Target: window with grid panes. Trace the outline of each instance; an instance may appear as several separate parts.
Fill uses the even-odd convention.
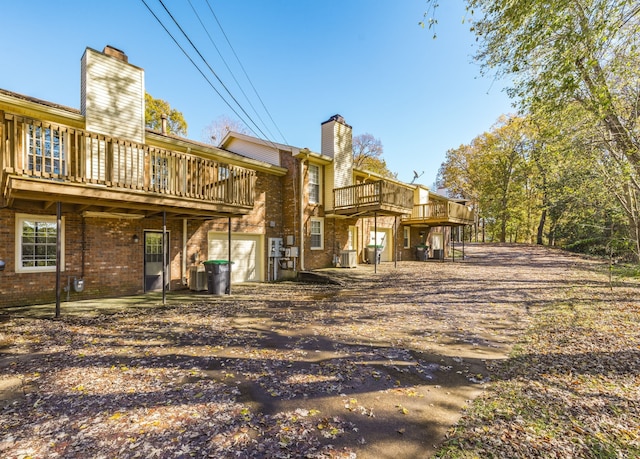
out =
[[[17,257],[16,272],[34,272],[55,271],[56,267],[57,233],[57,224],[55,216],[44,216],[16,214],[16,251]],[[62,249],[64,255],[64,238],[61,237]]]
[[[41,175],[42,173],[56,175],[64,175],[66,168],[66,151],[67,145],[65,133],[58,129],[33,125],[29,124],[26,129],[26,142],[27,170],[36,175]]]
[[[310,249],[323,249],[323,219],[319,218],[310,218]]]
[[[308,169],[309,173],[308,194],[309,192],[309,203],[314,204],[320,204],[320,167],[316,165],[310,164]]]

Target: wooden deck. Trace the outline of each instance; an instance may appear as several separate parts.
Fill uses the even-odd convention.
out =
[[[475,215],[473,211],[461,204],[450,201],[435,201],[430,203],[413,205],[411,215],[403,216],[402,223],[406,225],[445,226],[469,225],[474,223],[475,219]]]
[[[94,133],[0,111],[0,193],[1,204],[11,206],[21,201],[39,201],[45,209],[60,201],[78,211],[101,211],[142,213],[146,215],[165,211],[175,216],[211,217],[217,215],[242,215],[251,212],[254,202],[255,171],[193,155],[135,143]]]
[[[413,197],[413,190],[385,180],[380,180],[334,189],[334,213],[341,215],[372,215],[375,213],[382,215],[402,215],[411,213]]]

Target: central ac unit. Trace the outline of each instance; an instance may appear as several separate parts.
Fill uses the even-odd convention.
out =
[[[195,291],[200,291],[207,290],[207,272],[196,266],[190,268],[189,285],[189,289]]]
[[[357,252],[354,250],[350,250],[348,251],[342,251],[340,255],[340,265],[345,268],[355,268],[357,265]]]

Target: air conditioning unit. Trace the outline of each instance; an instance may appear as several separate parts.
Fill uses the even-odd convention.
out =
[[[355,268],[357,265],[357,252],[354,250],[350,250],[346,251],[342,251],[340,255],[340,263],[341,267],[348,268]]]
[[[207,272],[200,267],[195,266],[190,268],[189,285],[189,289],[195,291],[200,291],[207,290]]]

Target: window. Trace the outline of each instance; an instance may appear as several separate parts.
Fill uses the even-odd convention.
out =
[[[162,242],[162,233],[152,232],[147,232],[145,240],[145,262],[163,263]]]
[[[309,203],[314,204],[320,204],[320,167],[316,165],[310,164],[309,165],[308,169],[309,173],[309,182],[308,187],[309,199]]]
[[[410,227],[405,227],[403,228],[404,232],[404,248],[410,248]]]
[[[224,165],[219,165],[218,168],[218,180],[224,180],[230,177],[230,171],[228,166]]]
[[[151,186],[154,191],[167,191],[169,187],[169,163],[168,158],[164,157],[157,155],[159,156],[152,157],[152,161],[151,166],[152,166],[151,175]]]
[[[323,244],[324,222],[322,218],[310,218],[310,249],[323,250]]]
[[[46,127],[36,126],[29,124],[26,130],[26,144],[27,166],[28,170],[33,173],[39,175],[43,173],[58,175],[64,175],[66,166],[66,141],[65,134],[62,130]]]
[[[55,216],[44,216],[17,214],[16,217],[16,272],[47,272],[56,270],[57,225]],[[64,225],[62,228],[62,254],[64,254]],[[62,270],[64,266],[64,256],[62,256]]]

